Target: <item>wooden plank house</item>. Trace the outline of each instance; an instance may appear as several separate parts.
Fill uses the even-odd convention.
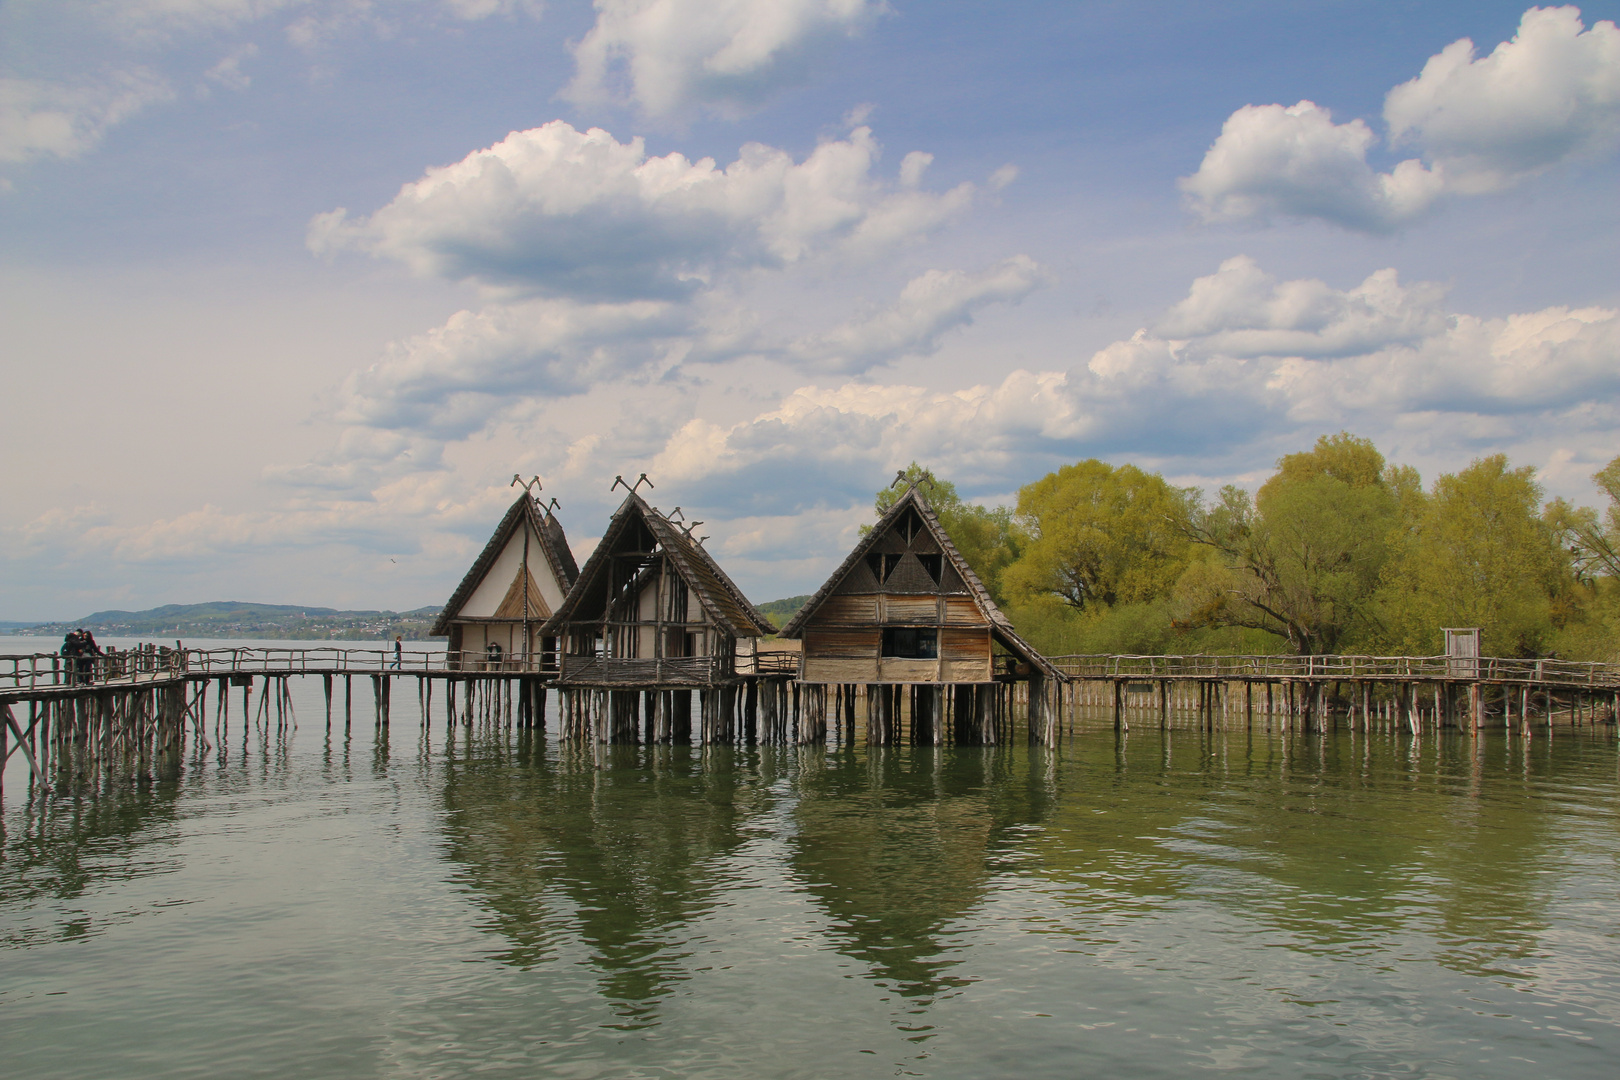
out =
[[[782,630],[781,637],[802,639],[801,683],[835,688],[841,717],[852,722],[857,688],[866,687],[868,742],[887,743],[900,740],[905,706],[909,704],[911,741],[923,744],[999,742],[1009,730],[1014,683],[1028,682],[1031,739],[1048,743],[1056,736],[1051,692],[1064,678],[1050,662],[1019,637],[945,531],[919,488],[913,483]]]
[[[542,626],[562,604],[579,573],[562,527],[553,513],[526,491],[510,507],[483,550],[445,606],[430,632],[447,636],[450,665],[461,670],[527,670],[548,673],[556,669],[558,651],[555,638],[542,633]]]
[[[776,631],[686,528],[664,516],[633,491],[615,512],[604,535],[582,569],[573,589],[541,631],[562,643],[557,686],[562,695],[564,735],[610,742],[638,742],[644,718],[646,738],[657,743],[690,739],[692,694],[698,692],[704,743],[736,739],[740,720],[737,691],[754,672],[758,639]]]

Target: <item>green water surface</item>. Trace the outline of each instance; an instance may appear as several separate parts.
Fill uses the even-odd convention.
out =
[[[1610,1078],[1620,1073],[1620,884],[1616,748],[1611,728],[1524,739],[1441,735],[1087,732],[1052,752],[1031,749],[579,748],[513,731],[456,731],[397,717],[385,743],[365,724],[327,736],[313,679],[299,693],[299,730],[241,730],[154,780],[116,779],[95,793],[29,794],[15,767],[7,771],[0,864],[0,1073],[10,1079],[87,1077],[1171,1077],[1224,1072],[1263,1077]]]

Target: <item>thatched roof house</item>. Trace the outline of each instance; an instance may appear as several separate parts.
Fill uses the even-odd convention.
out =
[[[949,537],[918,487],[913,485],[897,500],[818,591],[783,628],[781,637],[803,639],[802,682],[831,684],[967,684],[1041,677],[1062,681],[1058,669],[1019,636]]]
[[[750,652],[760,637],[774,633],[776,628],[758,611],[689,530],[665,517],[633,491],[614,514],[606,531],[565,600],[542,628],[542,633],[558,638],[562,646],[559,686],[634,689],[722,686],[736,683],[739,645]]]
[[[560,522],[526,491],[514,502],[444,608],[431,633],[448,635],[452,661],[467,669],[494,666],[504,669],[547,670],[555,667],[556,647],[540,629],[565,600],[579,573]]]

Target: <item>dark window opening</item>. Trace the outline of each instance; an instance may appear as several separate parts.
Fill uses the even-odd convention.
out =
[[[897,554],[879,554],[875,553],[867,556],[867,562],[874,576],[879,584],[884,583],[899,564],[901,556]]]
[[[933,581],[937,585],[941,583],[943,564],[943,554],[918,554],[917,558]]]
[[[908,510],[903,516],[899,524],[899,529],[907,544],[911,543],[918,533],[922,531],[923,526],[920,516],[913,510]]]
[[[938,632],[936,628],[905,627],[890,627],[883,630],[882,655],[886,657],[913,659],[938,659]]]

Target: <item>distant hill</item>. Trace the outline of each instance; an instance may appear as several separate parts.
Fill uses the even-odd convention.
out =
[[[792,618],[810,598],[810,594],[775,600],[759,605],[758,609],[779,628]]]
[[[20,636],[60,637],[72,628],[85,627],[102,636],[131,637],[150,636],[224,638],[264,638],[298,640],[375,640],[400,635],[410,640],[425,640],[440,609],[437,605],[404,612],[384,610],[341,610],[324,607],[260,604],[237,601],[218,601],[187,605],[167,605],[141,611],[105,610],[68,622],[19,625],[12,631]]]

